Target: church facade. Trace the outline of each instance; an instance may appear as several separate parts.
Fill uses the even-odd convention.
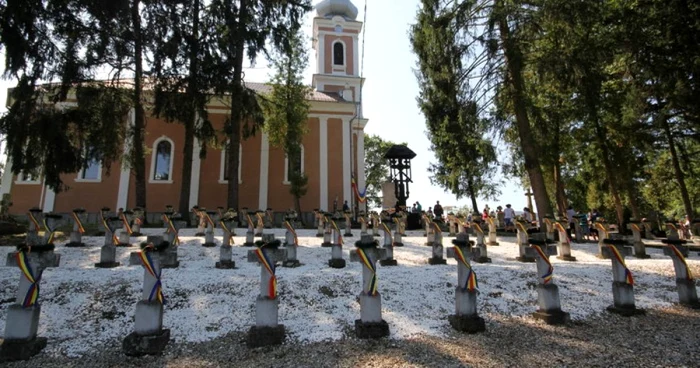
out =
[[[364,188],[364,128],[369,120],[363,118],[360,103],[360,93],[363,80],[360,75],[358,44],[362,23],[356,20],[357,10],[349,0],[325,0],[316,5],[316,16],[313,21],[313,47],[317,65],[312,81],[313,92],[309,96],[310,109],[307,131],[302,143],[302,171],[309,177],[307,194],[301,198],[302,211],[306,212],[314,209],[333,210],[334,203],[341,208],[344,200],[352,204],[353,192],[350,180],[355,177],[359,188]],[[109,174],[100,162],[93,162],[85,169],[77,173],[64,175],[63,179],[70,190],[57,193],[45,186],[40,176],[12,175],[10,169],[12,160],[8,160],[0,188],[0,194],[10,193],[13,204],[9,213],[22,214],[36,206],[47,212],[67,213],[76,208],[84,208],[89,212],[98,212],[101,207],[120,208],[132,208],[136,205],[134,177],[128,167],[114,163]],[[254,209],[271,208],[276,211],[284,211],[294,207],[288,179],[288,161],[282,149],[271,146],[265,133],[259,131],[256,135],[242,141],[239,146],[240,162],[238,169],[239,193],[239,206]],[[147,193],[147,211],[160,212],[168,205],[177,206],[182,176],[184,133],[183,125],[170,123],[147,114],[145,144],[149,151],[146,157]],[[199,143],[196,139],[191,175],[190,205],[210,208],[225,207],[229,179],[226,175],[227,162],[225,149],[208,149],[206,159],[198,158]],[[207,107],[208,117],[215,129],[221,132],[229,110],[221,100],[214,98]],[[261,83],[245,82],[247,86],[262,94],[270,92],[271,86]]]

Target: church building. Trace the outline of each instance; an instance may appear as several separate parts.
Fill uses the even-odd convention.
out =
[[[359,37],[363,24],[357,20],[358,9],[348,0],[323,0],[316,7],[316,15],[313,20],[313,45],[316,68],[312,81],[313,92],[309,95],[310,109],[308,120],[308,133],[303,137],[301,169],[308,177],[308,192],[301,200],[302,211],[309,212],[316,208],[332,211],[335,203],[341,209],[344,201],[352,202],[353,192],[351,181],[355,176],[359,188],[365,188],[364,159],[364,129],[368,120],[363,118],[360,103],[360,93],[363,82],[359,70]],[[84,208],[93,214],[103,207],[131,209],[135,206],[135,180],[129,168],[117,163],[113,164],[109,175],[100,162],[94,162],[78,173],[64,175],[63,180],[70,190],[57,193],[46,186],[40,176],[12,175],[10,171],[11,160],[9,160],[0,187],[0,194],[10,193],[13,204],[9,213],[23,214],[33,207],[39,207],[45,212],[67,213],[76,208]],[[242,141],[239,146],[240,162],[238,167],[239,205],[253,210],[271,208],[276,211],[284,211],[294,207],[288,179],[288,161],[282,149],[270,146],[266,133],[258,131],[256,135]],[[145,146],[150,148],[146,156],[147,204],[149,212],[160,212],[168,205],[177,206],[182,176],[184,129],[182,125],[170,123],[147,113]],[[208,149],[206,158],[199,159],[199,143],[196,139],[191,175],[190,205],[211,208],[226,206],[228,179],[225,168],[227,163],[225,150]],[[230,109],[216,97],[207,105],[208,117],[216,130],[221,131]],[[271,86],[246,80],[246,86],[262,94],[269,93]],[[133,119],[133,108],[128,118]]]

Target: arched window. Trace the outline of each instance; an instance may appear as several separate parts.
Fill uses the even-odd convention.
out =
[[[339,66],[345,65],[345,54],[344,45],[341,41],[336,41],[333,45],[333,65],[341,65]]]
[[[152,155],[151,176],[152,182],[165,182],[172,183],[172,161],[174,144],[168,137],[162,137],[155,141]]]
[[[289,158],[285,153],[285,171],[283,184],[290,184],[291,175],[289,174],[295,172],[294,167],[296,167],[296,173],[304,173],[304,146],[300,144],[300,149],[299,153],[297,157],[297,163],[295,166],[293,161],[289,159]]]
[[[219,182],[223,184],[228,182],[229,177],[228,172],[228,161],[229,163],[228,154],[228,141],[224,148],[221,152],[221,160],[220,175]],[[238,182],[242,183],[241,171],[242,169],[242,144],[239,144],[239,153],[238,176]]]

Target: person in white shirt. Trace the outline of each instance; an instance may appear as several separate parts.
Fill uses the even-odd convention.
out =
[[[573,206],[569,206],[566,212],[567,218],[569,225],[567,231],[570,240],[573,236],[571,235],[574,234],[575,230],[575,220],[574,215],[575,217],[576,213],[573,208]]]
[[[515,211],[512,209],[510,204],[507,204],[504,213],[505,231],[507,232],[511,231],[515,231],[513,220],[515,217]]]
[[[529,224],[531,224],[533,221],[532,215],[528,207],[524,207],[523,212],[523,219]]]

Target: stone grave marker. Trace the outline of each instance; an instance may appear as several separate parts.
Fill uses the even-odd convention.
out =
[[[69,242],[64,246],[69,247],[84,247],[85,245],[82,241],[82,237],[85,232],[84,224],[87,218],[87,214],[86,210],[82,208],[78,208],[73,210],[71,214],[72,218],[73,225],[72,230],[70,234]]]
[[[525,222],[515,219],[514,221],[517,232],[517,240],[519,248],[519,255],[515,260],[522,262],[535,262],[535,258],[531,256],[531,253],[527,251],[530,247],[529,246],[529,237],[527,231],[525,227]]]
[[[467,227],[464,220],[463,216],[458,216],[457,218],[456,216],[457,232],[460,233],[465,233],[466,235],[466,229]]]
[[[31,208],[28,212],[29,224],[25,241],[25,244],[32,246],[33,245],[38,245],[42,243],[42,241],[39,236],[39,232],[42,228],[43,215],[41,209],[34,207],[36,208]]]
[[[630,316],[644,314],[644,310],[636,308],[635,304],[634,289],[634,279],[632,274],[625,264],[624,257],[631,254],[631,247],[626,246],[627,243],[622,239],[604,239],[603,256],[612,260],[612,266],[613,280],[612,287],[614,304],[607,308],[608,311],[625,316]]]
[[[193,213],[196,217],[197,224],[197,228],[194,236],[205,236],[205,231],[208,225],[206,218],[206,208],[201,207],[193,207]]]
[[[432,257],[428,259],[428,264],[433,265],[443,265],[447,263],[443,256],[442,232],[437,223],[431,222],[432,231],[428,235],[428,239],[431,240],[431,233],[433,238],[431,242],[427,244],[432,247]]]
[[[235,269],[235,262],[232,258],[232,252],[233,236],[235,236],[235,225],[238,220],[236,211],[230,209],[225,213],[223,214],[219,223],[223,232],[222,244],[220,248],[220,260],[215,263],[215,268],[222,269]]]
[[[403,233],[402,224],[403,224],[402,220],[402,216],[399,215],[398,217],[394,217],[394,232],[393,236],[392,243],[394,247],[400,247],[404,246],[402,239],[402,237],[406,235],[404,234]],[[386,233],[385,236],[386,238]]]
[[[361,212],[359,215],[359,220],[361,228],[360,236],[369,234],[368,233],[367,219],[364,212]]]
[[[487,220],[489,233],[488,234],[488,241],[487,245],[492,246],[499,246],[499,244],[497,240],[497,225],[494,219],[490,217]]]
[[[255,227],[254,229],[255,224],[253,221],[252,216],[255,216],[256,212],[245,212],[246,214],[245,218],[246,218],[247,231],[246,232],[246,240],[244,244],[243,245],[247,247],[251,247],[255,245]]]
[[[324,214],[318,209],[314,209],[314,227],[318,228],[317,229],[317,232],[316,237],[324,237],[325,230],[324,221]]]
[[[361,313],[360,319],[355,320],[355,333],[358,338],[379,338],[389,336],[389,325],[382,319],[381,302],[381,296],[378,291],[377,282],[377,274],[376,261],[385,257],[386,249],[377,249],[377,244],[372,235],[363,235],[360,240],[355,243],[356,249],[350,253],[351,261],[361,263],[363,267],[362,278],[362,290],[359,296]]]
[[[652,232],[653,228],[652,227],[652,222],[648,220],[646,218],[641,220],[643,221],[641,222],[645,229],[644,234],[645,239],[650,240],[655,240],[656,238]]]
[[[285,325],[279,324],[278,317],[279,300],[278,296],[276,272],[276,262],[286,260],[286,249],[279,249],[280,241],[272,234],[264,234],[261,241],[256,242],[257,248],[248,251],[248,262],[255,262],[260,264],[260,292],[256,299],[256,324],[250,328],[247,337],[247,345],[252,348],[273,345],[278,345],[283,343],[285,339]]]
[[[47,338],[37,336],[42,303],[39,303],[39,287],[45,268],[58,267],[60,262],[60,256],[54,253],[54,247],[52,243],[30,246],[22,245],[17,251],[7,254],[6,267],[18,267],[20,271],[20,277],[15,302],[7,307],[7,310],[3,343],[0,347],[0,362],[7,361],[27,360],[41,351],[47,344]]]
[[[565,220],[563,220],[554,223],[553,226],[554,229],[559,232],[558,237],[559,239],[557,244],[558,250],[558,254],[557,258],[561,260],[568,261],[576,261],[576,258],[571,255],[571,242],[568,236],[566,229],[564,228]]]
[[[274,225],[274,212],[272,208],[267,208],[265,212],[265,215],[264,228],[268,229],[272,229]]]
[[[133,213],[133,218],[132,233],[131,235],[136,237],[144,235],[141,232],[141,227],[143,223],[145,218],[145,214],[143,209],[139,207],[136,207],[132,209]]]
[[[380,236],[379,231],[379,226],[380,220],[378,215],[376,211],[372,211],[370,215],[372,222],[372,234],[375,238]]]
[[[215,247],[216,243],[214,238],[214,234],[216,221],[219,221],[218,213],[214,211],[205,211],[207,212],[202,211],[205,220],[206,226],[204,234],[205,238],[204,242],[202,244],[203,247]]]
[[[285,242],[284,246],[286,250],[286,257],[282,264],[283,267],[290,267],[292,268],[301,266],[301,264],[297,258],[297,251],[299,246],[297,233],[292,225],[292,221],[296,218],[296,213],[294,213],[294,217],[292,217],[288,214],[285,219],[284,226],[286,230],[285,235]]]
[[[424,232],[423,236],[425,237],[429,237],[432,230],[432,224],[431,226],[432,221],[428,214],[424,212],[421,217],[422,221],[424,225]],[[428,240],[429,244],[430,240]]]
[[[333,243],[332,225],[331,223],[330,216],[332,216],[328,213],[322,213],[323,216],[322,221],[323,225],[324,223],[323,237],[323,241],[321,245],[323,247],[331,247]]]
[[[448,236],[452,237],[456,236],[456,227],[457,229],[456,222],[456,218],[454,214],[450,213],[447,216],[448,225],[449,229],[449,233]]]
[[[546,231],[546,239],[553,241],[555,240],[555,232],[556,232],[554,224],[556,220],[550,215],[546,215],[544,218],[545,227]]]
[[[165,247],[163,251],[160,255],[161,268],[175,268],[179,267],[179,263],[177,249],[180,244],[178,233],[182,227],[186,226],[186,222],[182,220],[181,216],[172,212],[163,214],[163,221],[166,226],[165,239],[165,241],[169,243],[169,246]]]
[[[646,252],[645,245],[642,240],[641,233],[640,222],[636,221],[631,221],[627,224],[627,228],[632,231],[633,241],[634,256],[637,258],[644,259],[651,258]]]
[[[104,244],[101,248],[100,257],[100,262],[95,264],[95,267],[100,268],[112,268],[117,267],[121,264],[116,261],[116,247],[119,241],[115,233],[123,221],[118,217],[108,217],[101,213],[102,224],[105,229]]]
[[[263,233],[264,225],[264,216],[265,212],[261,210],[260,210],[255,213],[256,226],[255,231],[255,236],[258,237],[262,237]]]
[[[561,310],[559,291],[558,287],[553,281],[553,274],[554,268],[549,260],[549,256],[557,254],[557,247],[551,244],[552,240],[529,238],[530,247],[527,250],[527,255],[536,259],[536,263],[538,279],[537,289],[538,297],[538,310],[533,313],[533,317],[551,325],[566,324],[569,320],[569,314]]]
[[[344,211],[344,231],[343,236],[346,237],[353,237],[353,235],[351,229],[352,222],[351,219],[351,213],[350,211],[346,211],[345,213]]]
[[[130,224],[133,216],[133,211],[127,210],[125,211],[121,211],[120,216],[119,216],[122,222],[122,228],[119,234],[117,246],[126,247],[132,247],[131,240],[131,236],[133,232]]]
[[[384,255],[379,261],[381,266],[396,266],[398,263],[393,257],[394,238],[390,230],[384,221],[382,225],[384,231],[383,246],[382,248],[385,250]],[[400,237],[400,233],[397,235]]]
[[[141,251],[131,253],[129,262],[131,266],[139,265],[144,268],[143,286],[141,300],[137,302],[135,310],[134,331],[125,337],[122,344],[123,351],[127,356],[161,355],[170,340],[170,329],[163,329],[163,317],[165,300],[161,278],[164,258],[170,258],[167,249],[175,246],[171,243],[163,240],[163,236],[148,236],[146,242],[141,244]]]
[[[676,278],[676,285],[680,304],[695,309],[700,309],[700,303],[698,299],[694,276],[686,261],[690,249],[685,245],[688,241],[676,239],[663,239],[662,243],[666,244],[663,250],[664,254],[670,256],[673,262]]]
[[[451,240],[454,247],[447,248],[447,257],[451,257],[457,259],[457,284],[455,290],[455,314],[448,316],[448,320],[451,326],[456,330],[469,333],[475,333],[485,331],[485,323],[484,319],[478,316],[477,309],[478,282],[476,274],[469,262],[469,258],[471,258],[472,249],[468,234],[460,232],[455,239]]]
[[[480,263],[490,263],[493,261],[488,256],[487,245],[486,247],[484,232],[481,226],[482,220],[476,216],[472,222],[472,227],[475,233],[476,237],[476,243],[474,251],[472,254],[473,258],[471,259],[475,262]]]
[[[668,222],[666,223],[667,233],[667,239],[680,239],[679,233],[678,229],[674,223]]]
[[[343,258],[342,246],[344,241],[340,230],[334,220],[330,220],[331,236],[332,240],[331,249],[331,258],[328,262],[328,265],[333,268],[343,268],[346,266],[346,262]]]

